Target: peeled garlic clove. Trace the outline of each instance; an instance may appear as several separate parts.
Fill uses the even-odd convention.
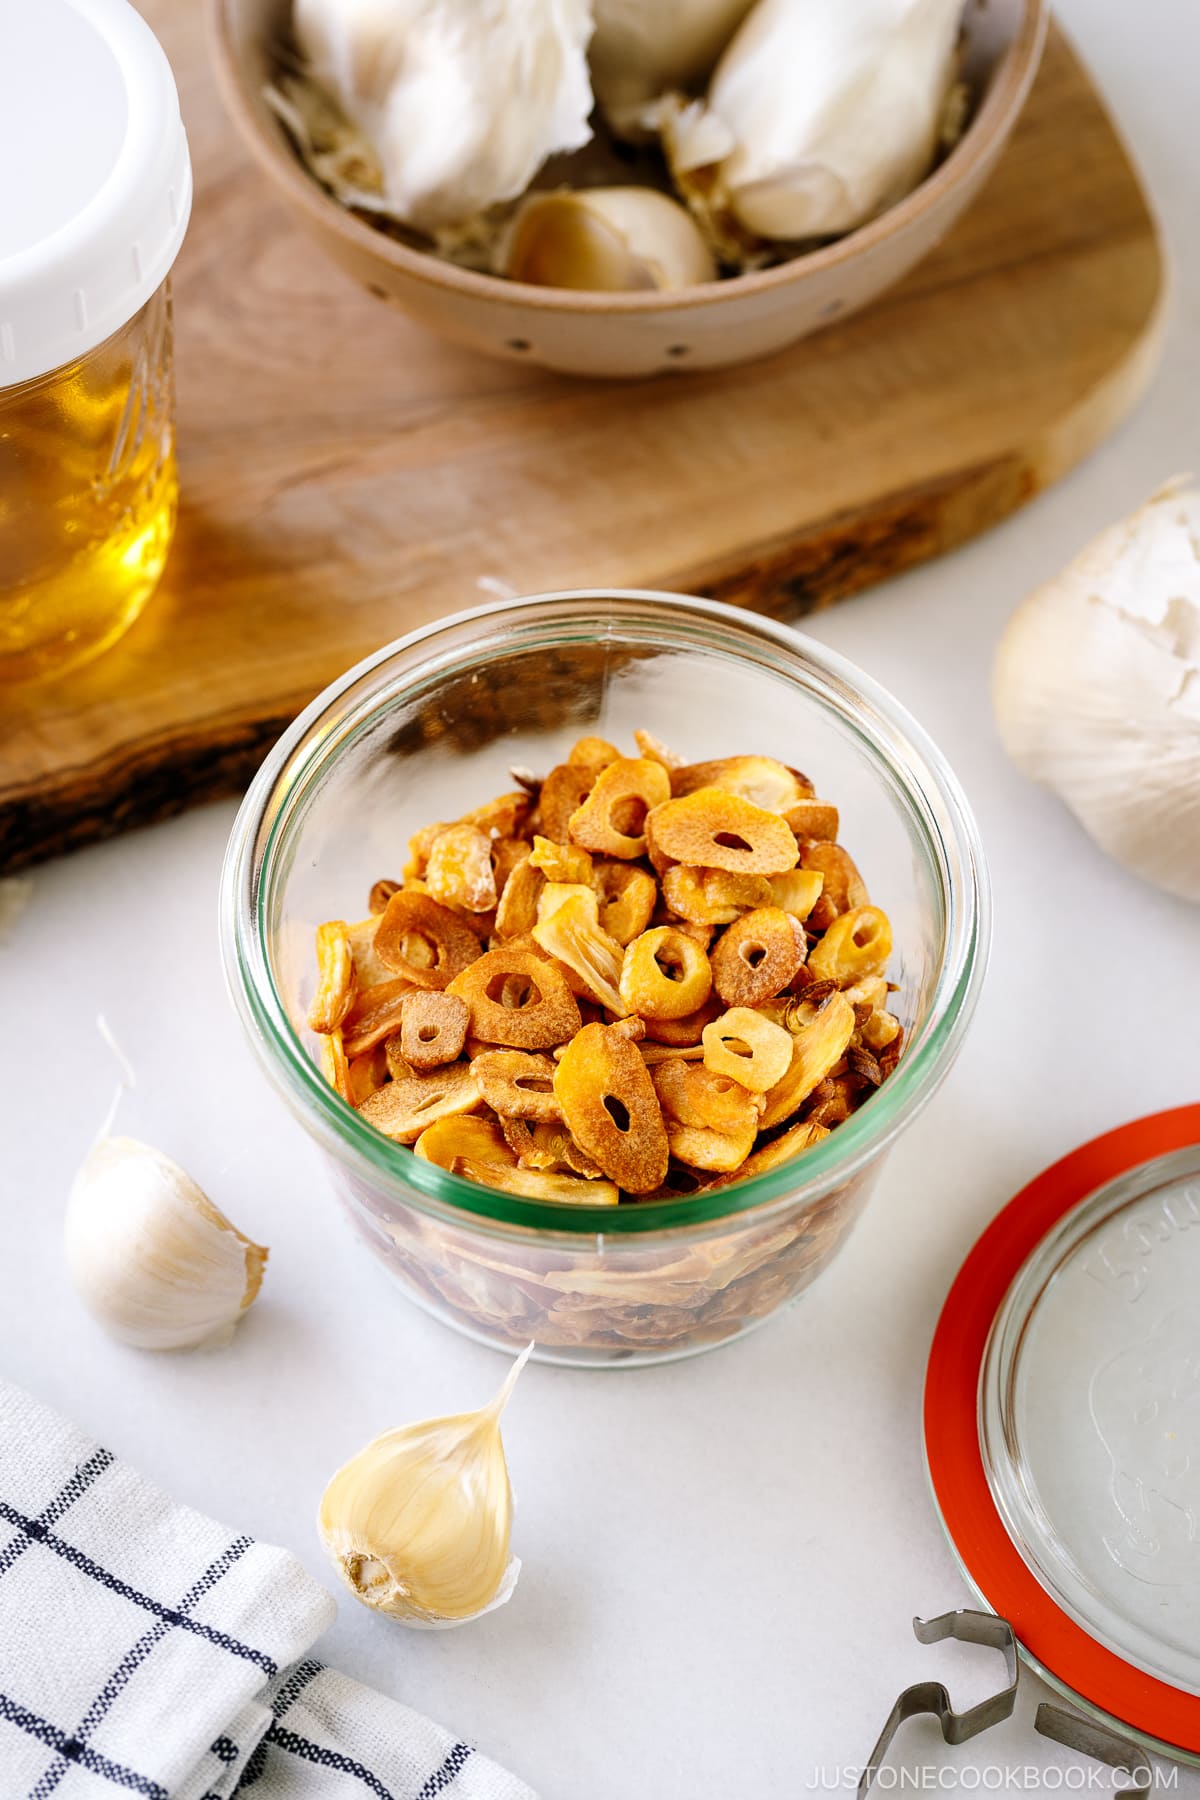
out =
[[[1004,746],[1021,769],[1059,794],[1100,847],[1120,863],[1174,894],[1200,902],[1200,486],[1181,477],[1166,485],[1132,516],[1108,528],[1061,573],[1027,597],[1008,624],[998,648],[993,677],[993,705]]]
[[[183,1169],[156,1149],[132,1139],[103,1137],[91,1151],[73,1183],[65,1223],[66,1257],[72,1282],[88,1309],[114,1338],[140,1348],[166,1350],[224,1342],[260,1290],[268,1252],[238,1231]]]
[[[713,280],[717,274],[713,259],[696,224],[683,207],[653,189],[630,187],[533,195],[522,204],[501,250],[501,271],[512,279],[539,285],[612,292],[679,288]]]
[[[644,103],[671,88],[688,88],[709,72],[749,9],[751,0],[612,0],[594,0],[595,28],[588,53],[596,95],[617,131],[631,127]]]
[[[360,130],[378,159],[386,205],[396,218],[431,234],[466,224],[494,204],[520,196],[549,154],[577,149],[589,140],[592,98],[585,51],[591,28],[590,0],[511,0],[505,5],[482,8],[468,0],[295,0],[293,17],[297,41],[312,76],[337,100],[347,118]]]
[[[666,151],[679,187],[718,237],[742,231],[765,240],[800,240],[848,232],[888,208],[916,186],[931,165],[954,78],[954,56],[962,0],[838,0],[830,4],[799,5],[793,0],[758,0],[716,68],[705,105],[668,109],[663,120]]]
[[[516,1360],[494,1401],[481,1411],[431,1420],[390,1431],[373,1440],[333,1476],[322,1497],[318,1517],[319,1535],[341,1578],[360,1601],[412,1627],[445,1627],[461,1624],[507,1601],[515,1586],[521,1564],[509,1554],[513,1504],[499,1420],[533,1345]]]

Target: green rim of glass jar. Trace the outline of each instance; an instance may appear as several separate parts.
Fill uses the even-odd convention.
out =
[[[468,1215],[482,1229],[516,1227],[574,1237],[676,1230],[728,1221],[777,1201],[794,1207],[843,1185],[875,1159],[932,1095],[953,1061],[983,984],[990,936],[990,888],[978,831],[963,791],[940,752],[904,708],[851,662],[785,626],[721,603],[648,590],[593,590],[549,593],[493,603],[436,621],[380,649],[326,688],[289,728],[263,762],[238,812],[222,872],[219,926],[229,992],[267,1072],[311,1132],[338,1161],[357,1163],[360,1176],[396,1188],[395,1199],[441,1216]],[[554,643],[620,641],[715,650],[745,662],[753,649],[772,672],[781,675],[780,654],[804,669],[810,699],[815,691],[855,738],[918,830],[941,891],[943,958],[925,1019],[890,1078],[851,1118],[797,1160],[730,1186],[681,1198],[605,1207],[528,1199],[477,1185],[416,1156],[369,1126],[327,1083],[292,1026],[271,972],[267,934],[275,862],[290,824],[330,760],[369,730],[388,701],[376,693],[360,697],[343,720],[337,717],[342,698],[368,675],[423,645],[430,654],[403,684],[410,693],[435,688],[448,673],[462,673],[462,658],[437,658],[437,641],[477,625],[472,661],[483,661],[497,625],[507,646],[554,628]]]

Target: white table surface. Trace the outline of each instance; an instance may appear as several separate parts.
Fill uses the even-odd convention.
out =
[[[1200,63],[1200,10],[1179,0],[1062,0],[1061,8],[1139,157],[1175,262],[1171,336],[1162,370],[1137,414],[1077,472],[981,542],[810,623],[812,633],[864,665],[918,715],[949,755],[975,804],[995,876],[996,932],[991,974],[969,1043],[945,1088],[893,1153],[861,1226],[835,1265],[798,1307],[746,1341],[690,1363],[616,1374],[530,1367],[507,1417],[506,1437],[519,1506],[514,1543],[526,1565],[514,1602],[474,1626],[442,1634],[410,1634],[345,1599],[318,1654],[432,1714],[520,1772],[549,1800],[730,1800],[850,1786],[899,1688],[925,1675],[948,1677],[964,1703],[990,1690],[997,1666],[990,1652],[916,1646],[908,1619],[970,1601],[931,1509],[922,1468],[918,1409],[929,1336],[948,1283],[983,1224],[1027,1178],[1066,1150],[1119,1121],[1196,1098],[1200,915],[1107,863],[1053,799],[1028,785],[1006,764],[989,721],[988,664],[1001,623],[1022,594],[1169,473],[1198,464],[1200,251],[1195,72]],[[339,1222],[315,1152],[265,1087],[222,992],[214,930],[215,882],[234,807],[219,805],[35,871],[31,900],[1,946],[0,1371],[69,1413],[182,1499],[294,1551],[320,1579],[328,1576],[312,1522],[324,1479],[377,1429],[487,1399],[502,1364],[406,1305]],[[91,1022],[103,1010],[143,1077],[122,1124],[177,1156],[272,1254],[264,1296],[227,1352],[189,1357],[143,1356],[110,1344],[82,1311],[67,1283],[59,1241],[65,1192],[113,1091],[113,1069]],[[969,1784],[1030,1768],[1018,1785],[1048,1785],[1073,1758],[1032,1734],[1039,1682],[1027,1675],[1016,1718],[958,1751],[945,1750],[929,1721],[908,1726],[895,1751],[909,1770],[948,1764]],[[1200,1797],[1200,1774],[1182,1772],[1178,1790]]]

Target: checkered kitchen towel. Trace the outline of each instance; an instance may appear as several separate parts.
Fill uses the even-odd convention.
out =
[[[0,1382],[0,1800],[117,1800],[122,1792],[155,1800],[223,1800],[235,1793],[262,1800],[535,1800],[532,1791],[428,1720],[305,1656],[335,1614],[332,1600],[286,1552],[238,1535],[176,1502],[23,1391]]]

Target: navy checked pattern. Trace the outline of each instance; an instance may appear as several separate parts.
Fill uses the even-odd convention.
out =
[[[62,1490],[35,1519],[0,1500],[0,1519],[15,1528],[17,1535],[0,1550],[0,1578],[37,1542],[95,1582],[154,1616],[156,1623],[135,1642],[101,1688],[74,1733],[69,1733],[0,1691],[0,1719],[22,1731],[54,1753],[54,1759],[30,1792],[27,1800],[49,1800],[73,1764],[145,1800],[171,1800],[164,1786],[95,1750],[87,1740],[152,1651],[172,1629],[181,1629],[257,1666],[271,1679],[278,1669],[271,1657],[190,1616],[191,1610],[252,1545],[253,1539],[239,1537],[213,1562],[175,1608],[167,1607],[135,1588],[58,1535],[54,1527],[95,1480],[116,1461],[110,1452],[101,1448],[75,1470]],[[273,1722],[248,1761],[237,1790],[241,1794],[263,1774],[268,1743],[312,1765],[351,1777],[379,1800],[399,1800],[373,1770],[355,1758],[316,1743],[281,1723],[285,1714],[324,1666],[309,1658],[288,1674],[273,1699]],[[472,1754],[471,1747],[459,1741],[421,1787],[414,1800],[437,1800],[454,1782]],[[223,1734],[209,1748],[227,1766],[237,1761],[239,1746]],[[218,1800],[214,1792],[202,1800]]]
[[[46,1509],[40,1514],[36,1523],[45,1529],[55,1525],[98,1476],[114,1462],[113,1453],[100,1448],[87,1462],[77,1467],[66,1485]],[[17,1536],[0,1553],[0,1576],[7,1572],[29,1547],[32,1539],[22,1527]]]
[[[297,1665],[281,1685],[273,1700],[272,1709],[275,1718],[280,1720],[304,1689],[322,1670],[324,1665],[314,1659],[307,1659]]]
[[[161,1619],[132,1646],[98,1694],[75,1732],[73,1741],[83,1743],[98,1727],[119,1695],[156,1646],[174,1627],[175,1622]],[[235,1540],[208,1568],[183,1598],[179,1608],[181,1614],[187,1613],[252,1546],[253,1540],[244,1536]],[[48,1800],[69,1770],[70,1762],[61,1751],[59,1758],[48,1767],[30,1792],[29,1800]],[[226,1761],[236,1759],[237,1748],[226,1739],[233,1757],[222,1757]]]
[[[147,1800],[170,1800],[169,1791],[161,1785],[103,1756],[4,1694],[0,1692],[0,1718],[16,1726],[57,1752],[70,1763],[75,1763],[90,1772],[101,1776],[118,1786],[142,1796]]]
[[[201,1637],[214,1645],[255,1664],[270,1677],[278,1673],[275,1662],[263,1652],[244,1644],[229,1634],[195,1620],[179,1610],[167,1607],[135,1589],[58,1536],[44,1524],[23,1514],[6,1502],[0,1501],[0,1517],[22,1530],[31,1540],[41,1543],[95,1581],[164,1621]]]
[[[273,1744],[316,1766],[353,1776],[380,1800],[399,1800],[372,1771],[363,1764],[338,1752],[316,1744],[276,1722],[268,1730],[267,1739]]]
[[[268,1746],[273,1746],[315,1766],[348,1776],[357,1781],[379,1800],[403,1800],[385,1785],[375,1772],[353,1757],[315,1743],[282,1723],[283,1717],[309,1683],[322,1671],[323,1664],[310,1659],[299,1665],[281,1686],[273,1702],[274,1722],[248,1761],[236,1791],[240,1794],[247,1792],[261,1777],[265,1769]],[[461,1742],[454,1745],[440,1766],[426,1780],[413,1800],[433,1800],[448,1789],[472,1754],[471,1746]]]
[[[276,1721],[268,1730],[267,1741],[313,1765],[353,1777],[380,1800],[401,1800],[366,1765],[337,1751],[318,1745]],[[471,1747],[461,1742],[455,1744],[440,1767],[423,1784],[414,1800],[433,1800],[450,1786],[472,1753]]]
[[[472,1754],[471,1746],[459,1741],[454,1745],[441,1766],[425,1781],[415,1800],[433,1800],[449,1787]]]

